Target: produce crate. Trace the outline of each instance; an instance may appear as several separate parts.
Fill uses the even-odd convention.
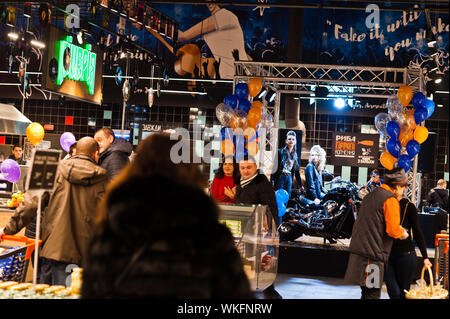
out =
[[[445,289],[449,290],[448,275],[448,269],[449,257],[448,253],[449,247],[449,234],[437,234],[435,242],[435,276],[438,281],[441,282]]]
[[[0,245],[3,251],[0,255],[0,281],[11,281],[24,282],[26,277],[28,267],[32,252],[34,251],[35,245],[35,240],[22,236],[3,235],[0,239],[25,244],[21,246],[10,246]],[[42,243],[39,240],[39,245]]]

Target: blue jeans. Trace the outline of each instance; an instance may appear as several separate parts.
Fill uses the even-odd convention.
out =
[[[286,190],[289,195],[290,196],[292,185],[292,176],[289,174],[280,174],[280,175],[274,184],[275,191],[282,189]]]
[[[401,253],[393,252],[391,254],[385,270],[384,278],[386,285],[389,297],[392,299],[405,299],[404,290],[410,290],[410,284],[413,278],[413,275],[417,265],[417,256],[414,250],[413,251]]]

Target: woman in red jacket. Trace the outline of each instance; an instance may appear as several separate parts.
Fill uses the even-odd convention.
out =
[[[238,167],[234,157],[232,156],[225,156],[222,160],[220,165],[216,172],[212,183],[210,189],[210,195],[217,201],[221,203],[227,204],[231,204],[235,203],[236,188],[236,184],[239,182],[240,176]]]

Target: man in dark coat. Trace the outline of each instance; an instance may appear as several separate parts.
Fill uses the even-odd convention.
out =
[[[52,270],[52,285],[64,285],[67,277],[66,268],[69,264],[75,264],[81,267],[83,263],[91,236],[93,235],[94,221],[96,217],[96,206],[105,192],[108,181],[107,171],[97,165],[99,154],[99,144],[91,137],[84,137],[77,142],[76,155],[66,160],[61,161],[59,165],[55,184],[55,189],[51,196],[42,221],[42,248],[39,255],[43,258],[43,266],[48,265]]]
[[[407,231],[400,225],[400,206],[397,197],[403,193],[407,185],[407,178],[403,168],[398,168],[386,173],[381,186],[375,189],[364,197],[355,223],[352,232],[352,236],[349,247],[350,255],[345,276],[346,283],[357,285],[361,287],[361,299],[379,299],[381,294],[381,288],[385,266],[388,260],[394,239],[406,239],[408,235]]]
[[[447,182],[443,179],[439,179],[437,183],[437,186],[430,191],[427,197],[427,201],[431,207],[439,207],[448,212],[449,208],[449,194],[447,188],[446,190],[447,184]]]
[[[236,203],[249,204],[256,204],[267,205],[269,208],[277,227],[279,226],[278,209],[275,196],[275,192],[272,185],[264,174],[260,173],[257,167],[256,160],[251,156],[246,155],[239,161],[239,168],[241,176],[241,180],[236,189]],[[273,284],[263,291],[264,295],[264,298],[271,299],[281,299],[281,297],[275,289]]]
[[[129,156],[131,155],[133,147],[129,142],[124,139],[120,138],[115,138],[114,132],[109,128],[103,128],[95,133],[94,138],[98,143],[100,147],[100,152],[99,165],[103,168],[108,172],[108,176],[110,180],[114,178],[129,162]]]

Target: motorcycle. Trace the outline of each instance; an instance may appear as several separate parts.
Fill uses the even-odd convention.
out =
[[[280,232],[280,240],[285,241],[292,241],[304,235],[322,237],[330,241],[330,243],[336,243],[336,239],[343,239],[350,238],[352,233],[352,229],[363,197],[368,194],[369,190],[366,186],[360,188],[354,183],[342,180],[340,175],[325,184],[332,184],[331,188],[324,197],[321,203],[316,205],[307,199],[305,202],[304,193],[298,191],[288,202],[286,211],[282,218],[282,222],[279,228]]]

